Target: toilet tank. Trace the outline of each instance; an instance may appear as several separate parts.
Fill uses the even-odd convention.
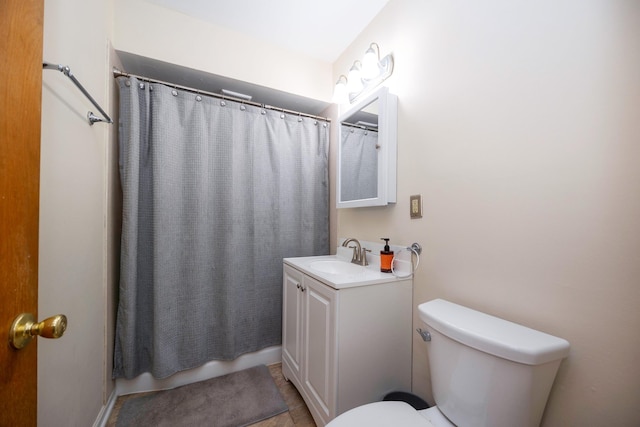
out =
[[[419,315],[432,339],[427,343],[433,395],[438,409],[452,422],[460,427],[485,426],[490,427],[539,426],[549,393],[561,361],[569,353],[569,344],[566,340],[443,300],[439,299],[418,305]]]

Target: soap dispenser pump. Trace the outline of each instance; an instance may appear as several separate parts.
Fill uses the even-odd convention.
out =
[[[390,238],[380,238],[385,241],[384,249],[380,253],[380,271],[386,273],[392,273],[392,263],[394,255],[394,252],[390,250],[389,243]]]

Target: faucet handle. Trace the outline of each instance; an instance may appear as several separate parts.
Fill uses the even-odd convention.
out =
[[[371,250],[364,247],[362,247],[361,250],[361,260],[360,264],[363,266],[367,266],[368,264],[367,258],[366,256],[366,252],[371,252]]]

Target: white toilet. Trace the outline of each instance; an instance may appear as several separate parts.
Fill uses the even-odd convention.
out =
[[[418,411],[404,402],[376,402],[352,409],[342,414],[329,423],[329,427],[375,426],[472,427],[478,426],[493,427],[529,427],[539,426],[549,393],[561,361],[569,354],[569,343],[565,340],[443,300],[439,299],[418,305],[419,315],[430,335],[430,341],[426,343],[428,353],[433,395],[437,406]]]

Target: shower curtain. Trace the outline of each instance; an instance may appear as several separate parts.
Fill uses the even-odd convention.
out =
[[[158,379],[215,360],[231,360],[242,354],[281,344],[282,280],[282,257],[321,255],[329,252],[328,227],[328,123],[170,88],[160,84],[149,84],[133,78],[120,77],[120,170],[123,193],[123,218],[120,291],[117,316],[113,377],[131,378],[147,371]]]
[[[378,194],[378,131],[359,128],[342,124],[341,131],[341,149],[340,172],[341,176],[340,199],[345,201],[375,198]]]

